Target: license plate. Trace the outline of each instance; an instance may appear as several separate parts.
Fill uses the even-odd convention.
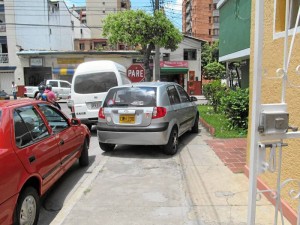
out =
[[[119,118],[119,122],[122,123],[132,124],[135,123],[135,115],[120,115]]]
[[[87,108],[92,109],[99,109],[101,105],[101,102],[92,102],[88,103],[88,105],[89,107]]]

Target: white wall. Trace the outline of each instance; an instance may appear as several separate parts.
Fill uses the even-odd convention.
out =
[[[38,0],[24,1],[16,0],[13,8],[15,9],[15,24],[34,24],[31,26],[26,26],[16,25],[16,44],[22,46],[23,49],[30,50],[74,50],[74,38],[80,38],[80,22],[69,10],[63,1],[58,3],[59,7],[51,7],[55,4],[48,4],[47,0],[42,1]],[[85,27],[84,30],[84,38],[89,38],[90,36],[89,29]],[[74,21],[74,28],[73,30],[71,21]]]
[[[84,25],[81,25],[79,19],[70,12],[63,1],[59,2],[59,6],[57,10],[49,10],[48,0],[10,0],[4,1],[5,9],[5,17],[7,25],[6,30],[9,60],[9,64],[4,66],[15,66],[17,67],[11,80],[15,80],[17,85],[24,85],[24,75],[23,68],[19,59],[16,54],[20,49],[20,47],[25,50],[54,50],[67,51],[74,50],[74,38],[90,38],[91,33],[89,28]],[[74,21],[74,30],[72,30],[71,21]],[[56,27],[48,26],[50,25],[57,25]],[[79,29],[83,29],[82,35]]]
[[[163,53],[170,53],[170,61],[184,61],[184,57],[183,59],[184,53],[184,49],[197,49],[197,60],[187,60],[189,66],[189,70],[191,71],[195,71],[195,75],[198,79],[200,82],[201,78],[201,42],[196,40],[193,40],[189,38],[184,38],[182,42],[181,42],[176,50],[172,52],[170,50],[162,49],[160,51],[161,59],[159,60],[162,60]]]

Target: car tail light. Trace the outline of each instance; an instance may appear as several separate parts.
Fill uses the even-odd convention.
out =
[[[105,119],[104,110],[104,109],[102,106],[99,110],[98,115],[99,118],[104,119]]]
[[[152,119],[161,118],[165,116],[167,112],[166,108],[162,107],[155,107],[153,108]]]

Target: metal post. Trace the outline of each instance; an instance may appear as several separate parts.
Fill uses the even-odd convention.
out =
[[[255,26],[254,49],[254,66],[253,71],[252,94],[252,104],[251,119],[250,154],[249,182],[248,207],[248,213],[247,224],[251,225],[255,224],[256,206],[257,182],[257,161],[259,148],[258,147],[259,138],[259,134],[257,130],[259,122],[260,111],[261,99],[261,91],[262,69],[262,58],[264,22],[264,0],[255,0]]]
[[[285,21],[285,32],[284,49],[284,54],[283,71],[284,71],[282,81],[282,95],[281,102],[284,103],[285,103],[286,90],[287,76],[287,71],[288,67],[287,63],[288,59],[287,60],[288,54],[288,33],[290,22],[289,17],[290,13],[290,9],[289,0],[287,0],[286,3]]]
[[[153,73],[154,71],[153,77],[153,81],[161,80],[160,79],[160,49],[159,45],[155,45],[155,53],[154,68]],[[156,10],[159,10],[159,0],[155,0],[155,9],[154,14]]]

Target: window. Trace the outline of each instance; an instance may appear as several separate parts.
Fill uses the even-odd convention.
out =
[[[58,81],[49,81],[49,85],[51,85],[53,87],[58,87]]]
[[[171,105],[178,104],[180,103],[180,98],[176,89],[174,85],[170,86],[167,89],[167,91],[169,99]]]
[[[61,87],[66,88],[71,88],[70,84],[66,82],[61,81],[60,83]]]
[[[36,110],[33,106],[26,106],[16,109],[14,112],[14,121],[15,139],[16,145],[19,147],[23,147],[32,143],[36,140],[38,140],[45,137],[49,135],[49,133],[45,124],[40,116]]]
[[[211,29],[209,29],[209,35],[211,35]]]
[[[197,53],[196,49],[184,49],[184,60],[196,60],[197,58]]]
[[[53,133],[58,133],[63,130],[69,127],[68,120],[56,109],[46,104],[38,104],[39,107],[45,116],[49,124],[52,129]]]
[[[87,94],[103,92],[107,92],[111,87],[118,86],[116,75],[114,72],[101,72],[97,73],[87,74],[77,76],[74,82],[74,90],[76,93],[83,94]]]
[[[163,53],[163,61],[169,61],[170,59],[170,53]]]
[[[213,35],[219,35],[219,29],[213,29]]]
[[[79,49],[81,50],[85,50],[85,44],[83,43],[79,43]]]
[[[212,21],[212,17],[209,17],[209,23],[213,22]]]
[[[123,88],[118,88],[112,89],[108,92],[107,96],[103,105],[105,107],[126,106],[131,105],[129,106],[144,107],[152,107],[156,106],[156,88],[154,87],[121,87]]]
[[[277,0],[276,3],[276,11],[275,24],[275,28],[276,32],[281,32],[285,30],[285,10],[286,2],[285,0],[281,1]],[[291,0],[290,3],[290,23],[288,26],[289,29],[291,29],[295,27],[296,20],[299,6],[300,2],[300,0]],[[298,21],[298,27],[300,23]]]
[[[209,10],[212,10],[212,4],[209,4]]]
[[[177,86],[178,91],[179,91],[181,102],[190,102],[189,96],[183,88],[179,86]]]
[[[215,16],[214,18],[213,16],[213,22],[215,23],[219,23],[219,17]]]

